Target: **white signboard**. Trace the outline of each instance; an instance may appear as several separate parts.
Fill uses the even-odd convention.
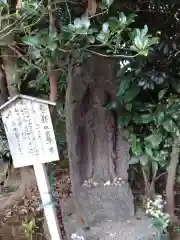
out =
[[[59,157],[56,142],[51,119],[48,104],[42,103],[37,101],[26,99],[20,99],[13,102],[1,112],[2,117],[6,133],[8,140],[10,150],[12,155],[14,167],[16,168],[25,166],[34,165],[37,163],[45,163],[59,160]]]
[[[59,160],[59,158],[53,127],[49,110],[48,104],[55,104],[45,102],[45,101],[22,95],[14,97],[6,103],[0,108],[3,122],[5,129],[13,161],[14,166],[15,168],[28,166],[33,165],[42,201],[47,222],[49,229],[50,235],[52,240],[61,240],[60,230],[58,226],[57,218],[54,207],[51,197],[49,184],[45,166],[44,163]]]

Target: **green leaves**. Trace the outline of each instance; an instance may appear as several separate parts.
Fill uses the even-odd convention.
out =
[[[100,42],[104,44],[106,44],[108,40],[109,36],[109,31],[105,32],[104,30],[103,32],[103,28],[97,36],[96,39]]]
[[[137,164],[139,162],[139,158],[135,157],[136,156],[131,156],[129,163],[130,165],[135,164]]]
[[[131,35],[131,36],[133,40],[133,45],[129,48],[132,50],[136,52],[140,55],[147,56],[150,48],[148,48],[158,43],[158,38],[154,37],[153,39],[150,35],[146,34],[148,33],[148,28],[146,24],[143,29],[135,29]]]
[[[164,129],[168,132],[175,132],[177,130],[177,126],[176,125],[173,121],[172,119],[166,119],[168,120],[164,121],[162,125],[163,125]]]
[[[37,47],[41,46],[40,45],[40,42],[37,36],[25,36],[21,38],[22,42],[30,46]]]
[[[149,157],[146,155],[141,155],[143,156],[139,157],[140,164],[143,166],[146,166],[147,165],[149,161]]]
[[[134,136],[131,141],[131,150],[134,156],[140,157],[142,153],[143,152],[142,147],[140,140],[141,139],[136,138],[136,136]]]
[[[159,100],[162,100],[166,94],[168,90],[166,87],[165,89],[163,89],[159,92],[158,97]]]
[[[118,125],[122,127],[126,126],[127,127],[131,120],[131,114],[129,114],[131,113],[127,114],[124,116],[120,116],[118,120]]]
[[[108,8],[113,4],[114,0],[102,0],[102,4]]]
[[[131,82],[132,78],[131,74],[130,76],[124,76],[120,78],[119,91],[118,89],[117,96],[122,96],[125,92],[129,86]]]
[[[114,109],[118,108],[117,107],[117,102],[112,102],[110,103],[105,105],[104,107],[109,110]]]
[[[87,33],[87,31],[89,28],[91,24],[89,19],[87,15],[85,14],[84,14],[80,17],[82,18],[77,18],[74,20],[74,24],[70,24],[68,25],[69,29],[73,31],[77,31],[80,35],[81,33],[83,34]]]
[[[157,131],[155,132],[147,137],[146,136],[146,141],[150,143],[154,149],[155,148],[158,147],[161,143],[163,139],[163,136],[161,132],[159,131]]]
[[[124,93],[123,98],[124,103],[128,102],[132,100],[137,96],[140,91],[140,88],[137,84],[133,83],[132,83],[130,87],[131,88],[127,88],[129,89]]]
[[[149,123],[153,121],[153,115],[151,114],[137,114],[133,116],[133,121],[137,124],[145,124]]]

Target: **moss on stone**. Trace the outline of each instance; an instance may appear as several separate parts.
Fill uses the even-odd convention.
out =
[[[67,159],[63,159],[65,160],[61,160],[60,163],[60,168],[64,169],[68,169],[69,167],[69,160]]]

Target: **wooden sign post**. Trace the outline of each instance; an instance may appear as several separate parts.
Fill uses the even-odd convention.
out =
[[[59,229],[56,215],[51,196],[49,183],[44,163],[55,161],[59,160],[59,157],[54,133],[48,104],[49,105],[56,105],[50,101],[42,100],[28,96],[22,95],[18,95],[13,98],[0,107],[1,114],[11,153],[13,161],[13,164],[15,168],[23,167],[33,165],[37,182],[41,197],[45,215],[49,229],[50,235],[52,240],[61,240],[60,230]]]

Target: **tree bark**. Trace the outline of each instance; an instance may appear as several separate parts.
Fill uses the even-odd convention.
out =
[[[17,58],[13,50],[7,47],[3,47],[1,50],[2,55],[2,59],[4,70],[8,92],[10,97],[12,97],[18,94],[20,90],[16,87],[20,85],[20,81],[17,70]],[[19,186],[18,190],[9,197],[5,203],[0,205],[0,210],[2,210],[5,208],[9,207],[15,203],[13,202],[20,199],[24,196],[29,196],[31,195],[30,190],[35,181],[35,177],[31,168],[25,167],[27,168],[21,168],[19,169],[21,180],[20,186]]]
[[[77,66],[69,71],[68,86],[66,97],[67,121],[67,139],[69,150],[72,173],[74,182],[73,185],[81,186],[85,180],[90,179],[105,181],[115,177],[115,167],[114,163],[115,155],[116,127],[115,113],[104,108],[104,105],[110,101],[114,92],[115,68],[116,64],[110,64],[105,68],[97,69],[101,66],[96,67],[97,59],[93,58],[92,62],[88,62],[82,66]]]
[[[0,105],[4,104],[8,99],[8,91],[6,83],[6,79],[4,70],[1,64],[0,66]]]
[[[76,199],[76,204],[82,207],[82,203],[78,204],[80,196],[83,198],[80,193],[84,184],[90,184],[91,187],[100,186],[99,191],[103,192],[101,197],[103,202],[105,203],[109,193],[104,191],[104,185],[109,182],[113,185],[117,179],[127,184],[127,194],[129,198],[128,202],[130,207],[130,215],[133,215],[132,204],[132,195],[129,190],[127,181],[128,179],[127,172],[128,166],[127,162],[128,158],[129,147],[127,143],[123,138],[124,130],[122,129],[118,129],[116,112],[103,107],[115,98],[116,84],[116,75],[117,65],[115,61],[108,59],[104,59],[99,57],[93,56],[92,59],[88,60],[82,65],[69,68],[68,85],[66,96],[66,120],[67,134],[68,152],[70,164],[70,171],[72,182],[72,187],[73,193]],[[122,191],[117,190],[118,194]],[[89,193],[87,191],[86,198]]]
[[[170,216],[171,220],[171,222],[175,223],[177,222],[177,218],[175,215],[174,210],[174,189],[175,179],[177,167],[179,161],[180,145],[180,141],[179,137],[175,137],[172,148],[172,151],[169,165],[167,171],[168,173],[166,185],[166,203],[167,201],[166,208],[167,212]]]

